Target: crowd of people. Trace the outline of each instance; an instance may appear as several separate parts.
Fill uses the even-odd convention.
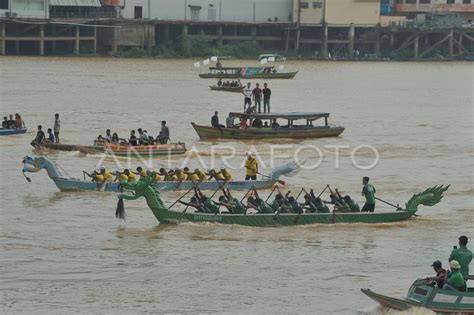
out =
[[[237,81],[231,80],[233,81],[226,80],[228,81],[223,82],[222,79],[219,79],[217,83],[217,86],[220,87],[242,87],[242,85],[240,81],[240,79],[236,80]]]
[[[233,177],[231,172],[225,168],[218,170],[214,169],[204,170],[197,168],[192,170],[187,167],[182,168],[178,168],[166,170],[165,168],[160,168],[159,171],[154,173],[155,175],[154,181],[173,181],[177,182],[188,181],[195,182],[196,184],[204,181],[213,180],[228,182],[232,181]],[[148,178],[153,172],[142,167],[137,167],[135,171],[132,171],[128,169],[112,172],[103,167],[98,170],[96,170],[89,173],[85,172],[83,173],[99,184],[102,184],[110,182],[121,182],[125,181],[131,183],[138,181],[138,180]]]
[[[59,138],[61,122],[58,113],[54,114],[54,119],[53,128],[48,128],[47,130],[48,136],[45,135],[42,125],[38,125],[37,127],[37,131],[35,139],[31,142],[31,145],[36,148],[38,148],[42,146],[42,144],[47,143],[60,143],[60,138]]]
[[[9,117],[5,116],[4,117],[2,123],[2,129],[14,129],[25,128],[25,124],[20,114],[16,113],[14,116],[10,114]]]
[[[467,236],[459,236],[458,242],[458,246],[455,245],[448,259],[450,270],[445,270],[442,266],[442,262],[438,260],[434,261],[431,266],[436,274],[434,277],[429,277],[425,279],[431,282],[430,284],[444,290],[457,291],[467,291],[467,284],[466,280],[469,275],[469,265],[472,260],[472,252],[467,248],[468,240]]]
[[[112,133],[110,129],[107,129],[105,136],[99,135],[96,142],[97,145],[100,145],[104,143],[109,143],[119,145],[124,145],[137,146],[159,144],[166,144],[170,142],[170,133],[169,128],[166,124],[166,121],[161,121],[161,130],[156,138],[152,136],[148,135],[147,131],[141,128],[138,128],[137,131],[133,130],[130,131],[130,135],[128,139],[122,138],[119,137],[118,133]]]

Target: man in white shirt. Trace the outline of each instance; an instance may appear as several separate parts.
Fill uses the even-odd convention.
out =
[[[246,112],[246,109],[247,103],[250,108],[252,104],[252,100],[253,90],[251,87],[251,83],[249,82],[245,88],[243,89],[243,93],[245,98],[244,99],[244,112]]]

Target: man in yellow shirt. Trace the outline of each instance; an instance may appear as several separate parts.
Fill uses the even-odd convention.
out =
[[[125,169],[123,173],[123,174],[127,176],[128,182],[133,183],[137,181],[137,179],[136,175],[132,172],[129,171],[129,169]]]
[[[148,177],[148,175],[149,171],[146,170],[139,166],[139,167],[136,168],[136,173],[134,173],[140,176],[140,180],[142,180]]]
[[[181,181],[185,181],[187,178],[187,176],[183,170],[176,168],[175,171],[175,173],[177,180],[181,182]]]
[[[221,168],[221,171],[220,172],[224,178],[225,181],[228,182],[233,180],[233,177],[230,171],[229,171],[225,168]]]
[[[256,159],[249,153],[247,153],[247,160],[245,161],[246,175],[245,180],[255,180],[257,179],[258,167],[258,163]]]
[[[208,172],[209,178],[208,178],[209,180],[214,179],[220,181],[218,180],[223,180],[225,179],[221,172],[217,171],[213,169],[210,169]]]
[[[195,182],[199,181],[199,176],[194,172],[190,171],[188,167],[185,167],[184,169],[184,173],[185,173],[187,177],[186,180],[192,181]]]

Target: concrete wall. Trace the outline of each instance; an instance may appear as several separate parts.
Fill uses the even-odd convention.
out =
[[[190,20],[209,21],[248,22],[266,22],[270,19],[272,21],[285,22],[291,21],[291,17],[293,0],[127,0],[124,8],[120,10],[123,18],[134,18],[134,6],[141,6],[143,11],[143,18],[157,19],[162,20]]]
[[[28,18],[49,19],[49,9],[47,4],[48,0],[9,0],[9,9],[5,10],[0,10],[0,17],[5,17]]]
[[[331,25],[348,25],[352,23],[359,25],[375,25],[379,23],[380,11],[380,0],[326,0],[325,21]]]
[[[293,0],[293,22],[298,22],[298,7],[300,7],[300,24],[318,24],[322,23],[324,14],[324,10],[325,0]]]

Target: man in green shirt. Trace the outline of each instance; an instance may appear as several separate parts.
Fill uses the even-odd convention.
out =
[[[350,209],[350,212],[360,212],[360,208],[358,204],[348,195],[347,195],[345,196],[344,197],[344,201]]]
[[[465,277],[469,275],[469,265],[472,260],[472,252],[466,247],[468,242],[468,238],[466,236],[462,236],[460,237],[459,238],[459,248],[454,247],[456,248],[453,249],[449,258],[449,261],[458,261],[460,265],[460,270],[461,274]]]
[[[211,213],[218,214],[219,212],[219,207],[212,199],[205,196],[202,196],[201,199],[203,208],[206,213]]]
[[[443,286],[442,290],[459,291],[465,291],[466,289],[466,283],[460,271],[461,266],[460,266],[459,262],[455,260],[451,260],[450,263],[451,272],[448,274],[444,285]]]
[[[362,212],[374,212],[375,206],[375,195],[376,191],[373,185],[369,184],[369,177],[363,177],[363,185],[362,195],[365,196],[366,201],[362,209]]]
[[[224,196],[220,196],[219,199],[220,204],[225,206],[232,214],[243,214],[245,213],[247,209],[246,208],[238,198],[234,198],[231,194],[229,189],[228,188],[226,192],[223,188]]]

